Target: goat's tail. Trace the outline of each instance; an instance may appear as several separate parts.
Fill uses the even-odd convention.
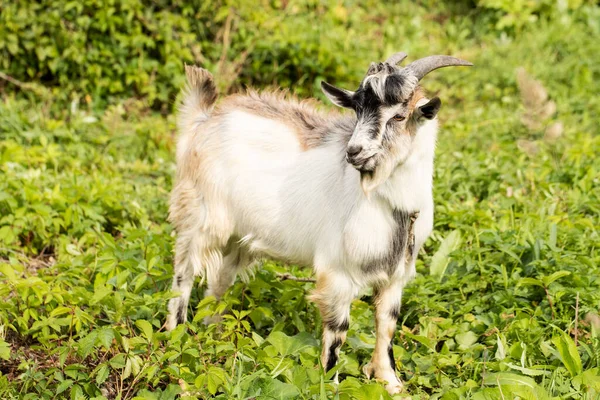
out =
[[[188,82],[183,91],[181,101],[178,107],[178,122],[180,133],[179,142],[177,146],[178,150],[187,148],[188,139],[193,136],[199,125],[207,119],[217,98],[217,91],[211,73],[200,67],[185,65],[185,71]]]

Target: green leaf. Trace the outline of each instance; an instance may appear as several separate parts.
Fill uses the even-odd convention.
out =
[[[73,381],[69,379],[68,379],[66,380],[65,380],[58,385],[56,389],[56,394],[59,394],[63,392],[69,388],[73,383]]]
[[[577,385],[590,388],[594,390],[600,394],[600,368],[596,367],[597,368],[592,368],[585,371],[581,374],[573,378],[574,385]]]
[[[435,350],[436,342],[433,340],[425,336],[413,334],[407,331],[403,331],[403,334],[410,339],[414,340],[424,345],[430,350],[435,352]]]
[[[543,282],[537,279],[531,278],[525,277],[527,278],[523,278],[519,279],[518,284],[517,282],[517,287],[521,286],[528,285],[538,286],[543,288],[544,286]]]
[[[477,342],[478,338],[478,337],[474,332],[470,331],[467,332],[461,333],[460,333],[455,336],[455,341],[459,344],[460,348],[464,350],[469,348]]]
[[[105,382],[109,375],[110,370],[109,369],[108,365],[104,364],[102,364],[98,370],[97,374],[96,375],[96,382],[99,386],[100,385],[104,382]]]
[[[582,363],[580,356],[574,342],[569,335],[563,332],[560,335],[553,338],[552,342],[555,346],[562,362],[571,375],[573,377],[582,373],[583,370]]]
[[[284,383],[276,379],[263,378],[266,382],[261,383],[262,390],[262,394],[265,398],[274,399],[295,399],[299,397],[300,391],[293,385],[286,383]]]
[[[108,286],[104,286],[104,287],[97,288],[94,293],[90,302],[90,306],[96,304],[113,292],[112,288]]]
[[[86,358],[90,354],[94,347],[97,337],[97,331],[93,331],[78,341],[78,353],[81,357]]]
[[[305,332],[300,333],[296,336],[290,337],[279,331],[275,331],[268,336],[267,341],[273,345],[277,349],[278,353],[284,356],[298,353],[307,348],[316,347],[317,343],[313,336]]]
[[[449,256],[451,252],[457,249],[460,245],[462,240],[461,235],[459,230],[455,230],[449,233],[442,242],[439,248],[433,256],[431,260],[430,269],[430,274],[433,276],[437,276],[441,279],[444,274],[449,262]]]
[[[571,274],[571,272],[567,271],[557,271],[550,275],[551,276],[543,277],[542,280],[547,288],[547,286],[548,286],[555,281],[563,277],[567,276]]]
[[[497,335],[497,349],[495,355],[496,360],[500,360],[499,361],[503,360],[506,356],[506,351],[504,341],[504,336]]]
[[[550,375],[552,371],[548,371],[544,369],[539,369],[527,368],[513,364],[514,363],[506,363],[507,366],[512,369],[519,371],[524,374],[530,376],[535,376]]]
[[[121,369],[125,367],[126,365],[126,356],[124,353],[120,353],[116,355],[109,361],[110,366],[116,369]]]
[[[137,320],[135,323],[136,326],[141,329],[144,335],[148,340],[150,342],[152,341],[153,335],[153,328],[150,322],[149,322],[145,320]]]
[[[112,340],[114,339],[114,333],[112,328],[107,326],[97,331],[98,340],[103,347],[107,350],[109,350],[112,344]]]
[[[497,386],[501,398],[519,398],[535,400],[550,400],[550,395],[531,378],[511,373],[504,372],[484,375],[483,383],[484,385],[493,386]]]
[[[226,382],[226,376],[223,370],[215,367],[210,367],[206,375],[207,377],[207,387],[210,393],[214,395],[219,387]]]
[[[10,356],[10,348],[9,344],[5,342],[1,337],[0,339],[0,359],[9,360]]]

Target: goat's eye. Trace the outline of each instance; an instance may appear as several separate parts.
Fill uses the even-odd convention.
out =
[[[397,114],[391,118],[395,121],[398,121],[399,122],[404,120],[405,118],[405,117],[398,114]]]

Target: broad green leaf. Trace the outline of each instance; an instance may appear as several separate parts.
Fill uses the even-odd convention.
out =
[[[10,356],[10,348],[9,344],[5,342],[1,337],[0,339],[0,359],[9,360]]]
[[[94,348],[97,337],[97,331],[93,331],[78,341],[78,354],[84,358],[88,356]]]
[[[567,271],[557,271],[550,275],[551,276],[543,277],[542,279],[546,287],[548,286],[555,281],[563,277],[567,276],[571,274],[571,272]]]
[[[265,398],[276,399],[298,399],[300,392],[296,386],[286,383],[284,383],[276,379],[270,378],[265,378],[264,377],[265,381],[261,383],[262,391],[262,396],[265,396]]]
[[[104,286],[104,287],[97,288],[94,293],[90,302],[90,306],[96,304],[102,300],[107,296],[113,292],[112,288],[108,286]]]
[[[550,400],[549,394],[532,379],[533,378],[506,372],[494,373],[485,375],[483,382],[484,385],[493,386],[497,386],[502,395],[507,396],[510,398],[521,397],[525,399],[540,400]]]
[[[108,365],[104,364],[98,369],[98,371],[96,377],[96,382],[99,386],[100,385],[104,382],[105,382],[109,375],[110,370],[109,369]]]
[[[528,285],[538,286],[543,288],[544,286],[543,282],[539,280],[534,278],[530,278],[526,277],[527,278],[523,278],[519,279],[518,284],[517,282],[517,287],[521,286]]]
[[[214,395],[219,387],[224,383],[225,383],[227,379],[225,374],[223,370],[215,367],[211,367],[207,372],[206,377],[207,375],[207,387],[210,393]]]
[[[467,332],[461,333],[460,333],[455,336],[455,340],[459,345],[461,349],[467,349],[469,348],[477,342],[478,338],[478,337],[474,332],[470,331]]]
[[[514,370],[520,371],[522,373],[529,376],[535,376],[550,375],[552,371],[548,371],[543,369],[539,369],[527,368],[517,365],[513,363],[506,363],[505,365]]]
[[[581,374],[573,378],[573,383],[576,387],[588,387],[596,391],[600,396],[600,368],[596,367],[597,368],[592,368],[585,371]]]
[[[112,328],[107,326],[101,329],[97,330],[98,341],[99,341],[102,346],[107,350],[110,349],[111,345],[112,345],[112,341],[114,338],[114,333]]]
[[[65,380],[58,385],[56,389],[56,393],[57,395],[63,392],[69,388],[70,388],[73,383],[73,381],[69,379]]]
[[[505,339],[504,336],[497,335],[497,349],[495,355],[495,359],[500,361],[505,359],[506,355],[505,342],[504,344]]]
[[[268,336],[267,341],[273,345],[281,355],[289,355],[298,353],[307,348],[316,346],[317,342],[312,335],[305,332],[300,333],[296,336],[290,337],[279,331],[275,331]]]
[[[430,274],[441,278],[444,274],[446,269],[449,262],[449,256],[451,252],[457,249],[460,245],[462,240],[461,235],[459,230],[454,230],[444,238],[439,248],[433,256],[431,260],[430,269]]]
[[[149,321],[143,320],[137,320],[135,323],[142,331],[144,335],[148,340],[150,342],[152,341],[153,335],[153,328]]]
[[[565,332],[561,332],[559,336],[555,336],[552,340],[552,342],[555,346],[561,361],[573,378],[583,372],[582,362],[580,356],[573,340]]]
[[[416,335],[406,331],[403,331],[403,334],[410,339],[414,340],[426,346],[429,350],[434,351],[435,351],[436,342],[433,340],[427,337],[420,335]]]

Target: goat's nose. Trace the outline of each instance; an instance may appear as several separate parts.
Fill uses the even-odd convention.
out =
[[[360,145],[349,145],[347,149],[347,154],[349,157],[353,157],[359,154],[362,150],[362,146]]]

